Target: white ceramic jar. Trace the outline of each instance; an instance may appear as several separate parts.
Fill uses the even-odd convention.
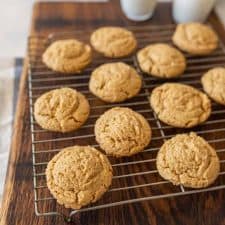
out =
[[[174,20],[178,23],[191,22],[204,22],[207,18],[209,14],[213,8],[215,4],[216,0],[173,0],[173,16]]]
[[[122,9],[125,14],[130,20],[139,21],[143,21],[149,19],[153,14],[156,4],[157,0],[120,0],[121,6]]]

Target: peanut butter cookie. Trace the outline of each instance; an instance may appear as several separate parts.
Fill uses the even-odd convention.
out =
[[[116,107],[107,111],[102,115],[100,117],[96,122],[95,127],[95,132],[96,140],[100,145],[100,146],[107,154],[112,155],[116,157],[130,156],[139,152],[143,150],[149,143],[151,139],[151,130],[150,126],[145,118],[140,114],[128,108]]]
[[[218,47],[218,38],[216,33],[208,26],[203,24],[197,23],[186,23],[184,24],[180,24],[178,25],[172,38],[174,44],[182,50],[191,54],[198,55],[205,55],[209,54]]]
[[[135,69],[130,66],[126,64],[121,62],[111,63],[103,64],[93,71],[90,80],[89,84],[89,88],[92,93],[100,98],[106,102],[121,102],[133,97],[138,94],[141,88],[142,82],[141,78],[138,74]]]
[[[42,128],[53,131],[63,132],[67,132],[75,130],[79,128],[88,118],[90,109],[89,104],[87,100],[84,95],[77,91],[73,89],[69,88],[63,88],[59,89],[56,89],[45,93],[39,97],[36,101],[34,105],[34,115],[37,122]]]
[[[95,50],[103,54],[104,56],[112,58],[117,58],[124,57],[129,55],[136,49],[137,43],[136,39],[132,32],[120,27],[101,27],[92,33],[90,41]]]
[[[45,51],[42,57],[42,61],[46,64],[46,66],[53,70],[58,72],[70,74],[73,73],[78,73],[82,70],[91,62],[92,58],[92,53],[91,48],[90,46],[79,41],[75,39],[69,39],[67,40],[59,40],[52,43]]]
[[[197,188],[201,188],[206,187],[213,183],[217,177],[219,173],[220,169],[219,159],[217,155],[215,150],[202,138],[198,136],[193,132],[189,134],[181,134],[177,135],[164,143],[157,155],[157,159],[156,163],[159,174],[165,179],[171,181],[175,185],[179,185],[181,184],[186,187]]]
[[[159,119],[165,123],[174,127],[187,128],[193,127],[207,120],[211,113],[211,103],[209,98],[205,94],[194,88],[188,85],[181,84],[175,83],[167,83],[155,88],[152,92],[150,99],[150,103],[153,109],[157,115]]]
[[[208,72],[204,74],[201,80],[203,87],[204,91],[215,101],[220,104],[225,105],[225,68],[223,67],[218,67],[208,71]]]
[[[90,203],[96,202],[107,190],[111,184],[112,178],[112,168],[110,163],[105,155],[93,148],[89,146],[72,146],[74,147],[69,147],[62,150],[56,155],[52,159],[47,166],[46,173],[47,185],[49,189],[52,194],[56,199],[58,203],[63,205],[67,208],[79,209],[84,206]]]
[[[151,75],[162,78],[171,78],[176,77],[182,74],[184,71],[186,67],[186,60],[182,53],[178,50],[170,46],[170,45],[160,43],[158,44],[153,44],[149,45],[142,49],[137,53],[137,59],[140,67],[142,71],[150,75]]]

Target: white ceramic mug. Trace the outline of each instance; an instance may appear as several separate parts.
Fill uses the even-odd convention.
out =
[[[149,19],[153,14],[156,4],[157,1],[155,0],[120,0],[121,6],[122,9],[125,14],[130,20],[139,21],[143,21]]]
[[[209,14],[213,8],[215,4],[216,0],[173,0],[173,16],[174,20],[178,23],[191,22],[204,22],[207,18]]]

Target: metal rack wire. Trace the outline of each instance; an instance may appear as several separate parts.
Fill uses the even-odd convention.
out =
[[[217,180],[213,185],[207,188],[196,190],[173,186],[170,182],[163,180],[158,174],[155,165],[155,157],[158,150],[164,141],[178,133],[183,133],[191,130],[176,129],[164,124],[158,120],[149,105],[148,98],[153,88],[166,81],[143,74],[139,68],[135,56],[123,59],[121,60],[135,67],[143,77],[143,88],[137,97],[123,103],[115,104],[107,104],[98,99],[89,92],[88,87],[89,75],[94,68],[102,63],[116,61],[115,59],[106,59],[96,53],[94,57],[94,62],[82,74],[62,75],[47,69],[41,61],[41,55],[48,44],[57,39],[76,38],[86,42],[91,31],[76,31],[54,34],[50,35],[48,38],[38,36],[31,36],[29,39],[28,49],[29,57],[29,83],[30,119],[31,127],[33,170],[34,198],[36,216],[41,216],[60,215],[70,217],[79,212],[94,210],[98,209],[154,199],[177,196],[221,189],[225,187],[225,108],[213,102],[213,111],[211,116],[208,121],[192,130],[207,139],[217,150],[220,159],[221,167],[221,171]],[[95,142],[93,130],[95,120],[106,110],[115,106],[123,106],[130,107],[144,116],[150,122],[153,132],[153,136],[150,145],[142,152],[132,157],[128,158],[118,159],[110,158],[114,171],[113,183],[109,191],[104,195],[102,199],[95,203],[79,210],[70,210],[58,205],[48,190],[46,185],[44,172],[48,161],[62,148],[76,144],[89,145],[99,148],[98,144]],[[36,98],[46,91],[64,86],[75,88],[85,94],[88,99],[91,106],[91,115],[86,123],[77,131],[66,134],[55,133],[43,130],[35,122],[33,116],[33,104]],[[183,76],[172,81],[193,85],[197,88],[201,89],[200,80],[201,75],[207,70],[216,66],[225,66],[225,48],[221,40],[219,47],[213,54],[203,57],[196,57],[186,54],[188,67]],[[127,27],[136,34],[140,49],[149,43],[158,42],[162,42],[171,43],[171,36],[175,27],[170,25],[155,26]]]

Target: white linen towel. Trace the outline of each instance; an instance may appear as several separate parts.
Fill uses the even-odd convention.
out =
[[[13,118],[13,103],[14,81],[14,68],[9,68],[11,69],[6,69],[0,70],[0,163],[0,200],[3,190],[4,183],[7,165],[10,145],[12,128]]]

